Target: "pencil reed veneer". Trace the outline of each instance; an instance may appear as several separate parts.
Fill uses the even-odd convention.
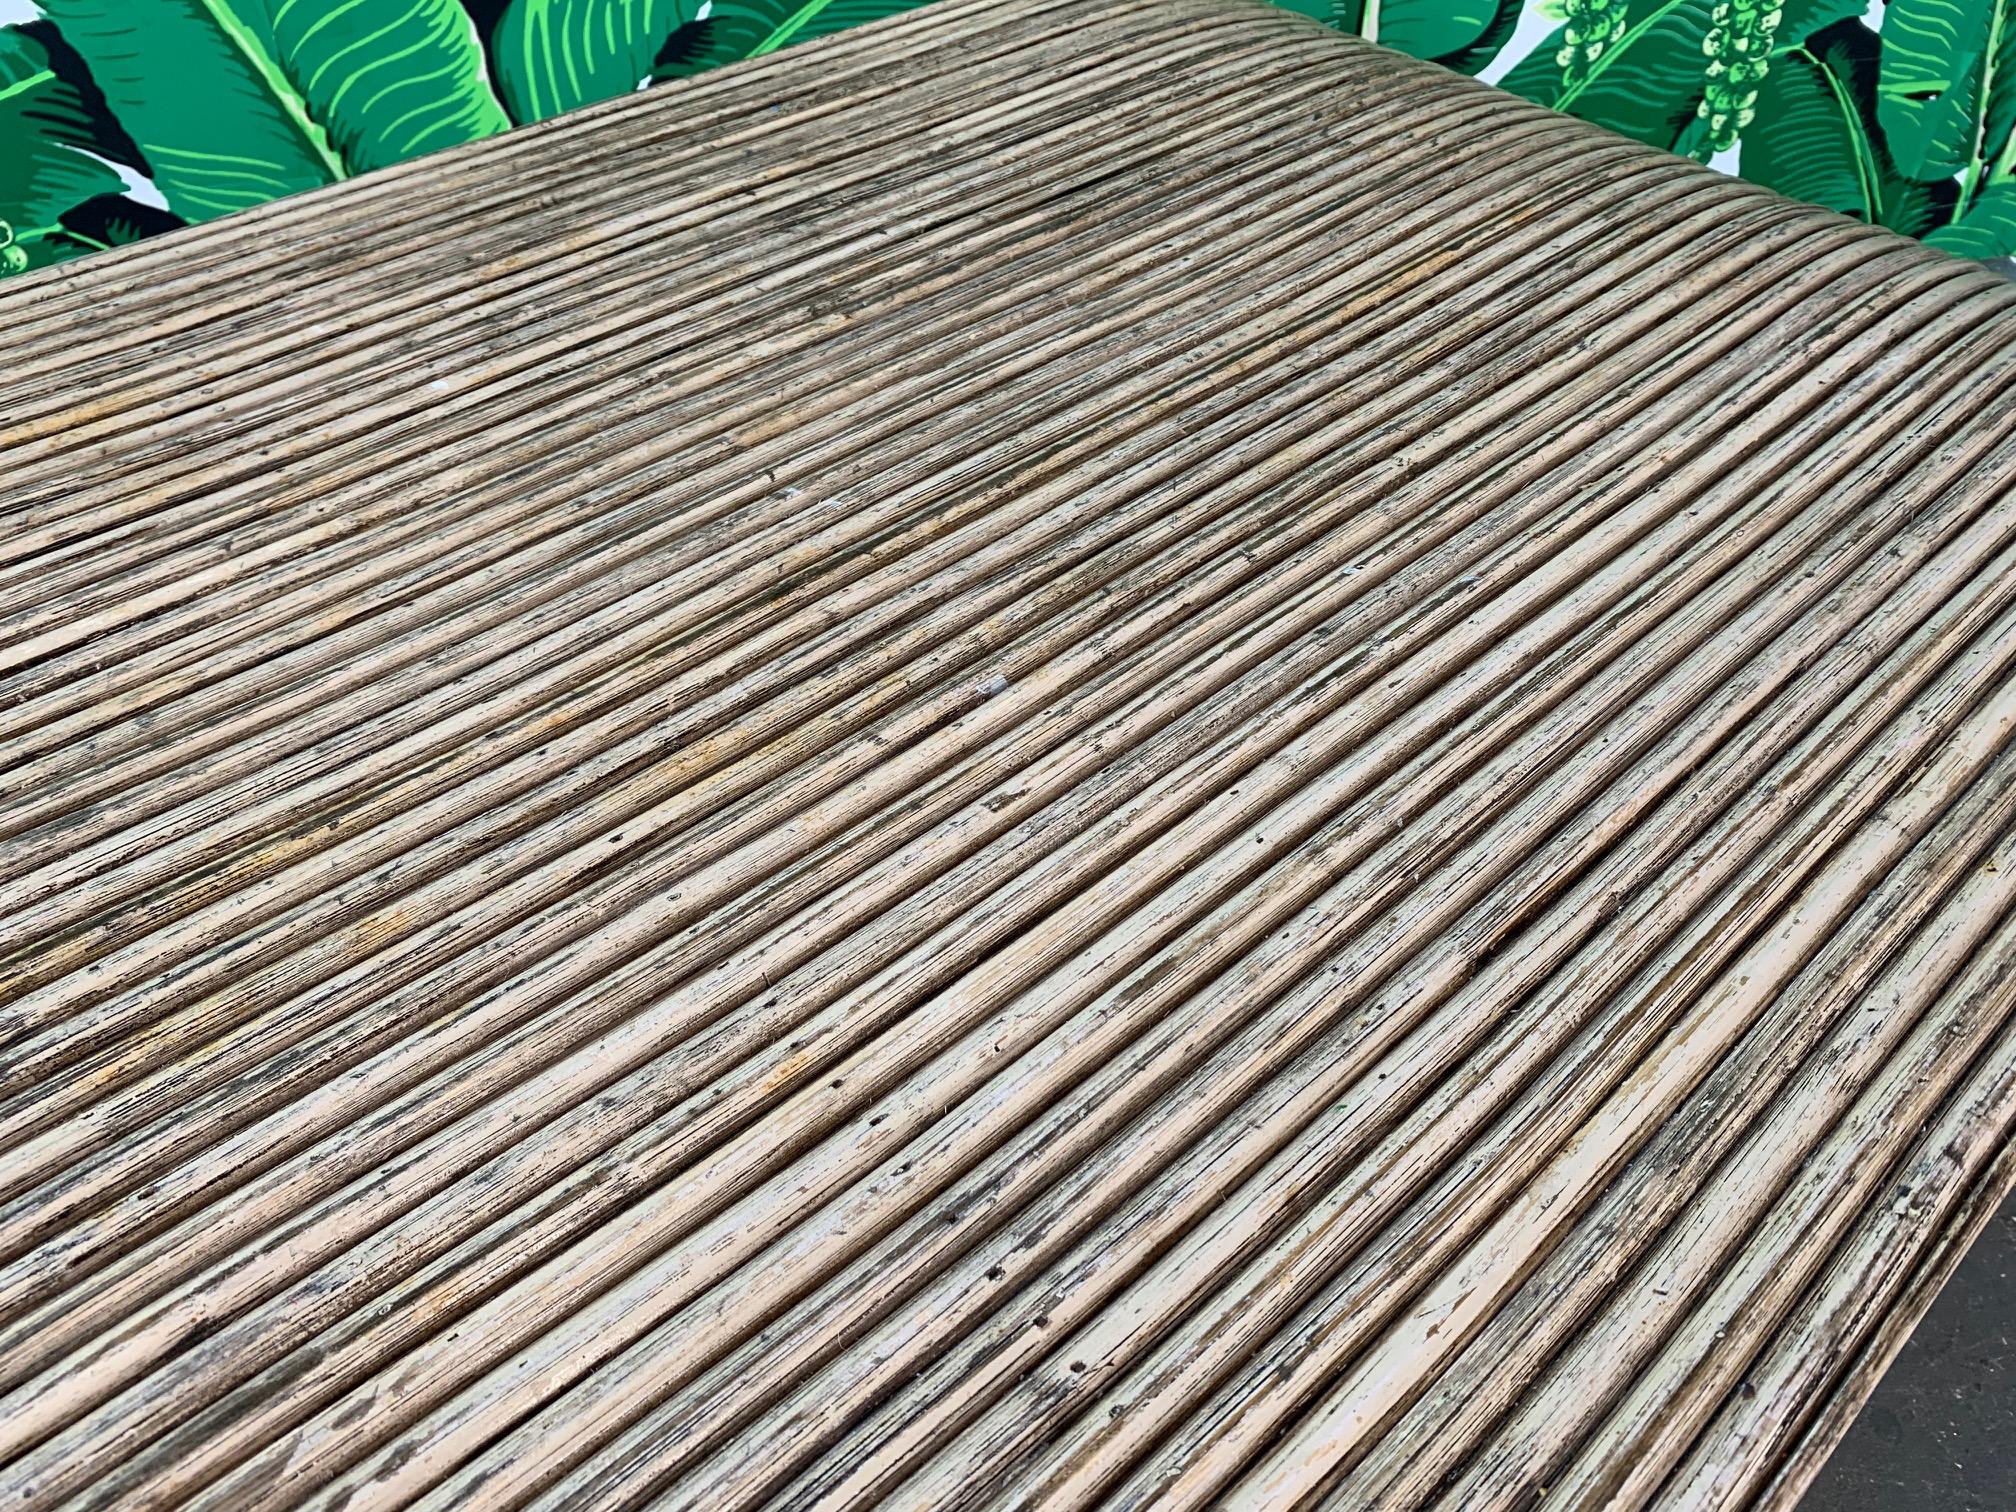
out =
[[[1241,0],[950,0],[900,19],[5,285],[0,552],[0,1494],[10,1506],[1665,1506],[1790,1505],[2016,1169],[2016,290],[1968,266]]]

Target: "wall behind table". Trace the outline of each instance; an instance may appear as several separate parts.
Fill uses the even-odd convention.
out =
[[[0,0],[0,273],[20,272],[233,210],[913,7],[921,0]],[[1716,164],[1792,195],[1977,258],[2016,253],[2016,14],[2013,0],[1318,0],[1275,2],[1645,141]]]

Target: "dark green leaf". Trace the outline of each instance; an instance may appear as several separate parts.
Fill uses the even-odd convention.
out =
[[[1417,58],[1433,60],[1460,58],[1474,51],[1494,29],[1500,29],[1507,7],[1501,0],[1364,0],[1359,31],[1380,43]],[[1511,7],[1516,22],[1517,3],[1513,0]]]
[[[1837,24],[1809,39],[1809,45],[1778,59],[1760,92],[1757,121],[1744,133],[1742,175],[1797,198],[1917,236],[1950,218],[1957,191],[1950,179],[1927,185],[1899,173],[1887,150],[1878,112],[1879,40],[1859,19]]]
[[[1695,118],[1704,85],[1704,45],[1713,0],[1633,0],[1626,10],[1626,28],[1622,38],[1592,65],[1587,80],[1576,85],[1564,86],[1559,56],[1566,46],[1566,27],[1559,28],[1507,75],[1504,86],[1520,94],[1656,146],[1672,149]]]
[[[1474,42],[1459,50],[1436,57],[1432,60],[1461,73],[1475,75],[1493,62],[1516,31],[1522,8],[1518,0],[1502,0],[1497,15]]]
[[[793,8],[773,35],[757,46],[757,56],[794,43],[832,34],[916,8],[923,0],[804,0]]]
[[[0,143],[6,144],[0,155],[0,219],[21,230],[52,225],[63,212],[98,194],[119,190],[120,176],[91,153],[97,138],[78,91],[55,74],[46,50],[30,36],[16,27],[0,27]]]
[[[50,66],[61,80],[77,91],[84,114],[89,118],[93,137],[93,150],[113,164],[127,166],[144,175],[147,170],[146,159],[119,123],[91,75],[87,64],[51,21],[37,20],[21,24],[19,30],[40,45],[48,55]]]
[[[2005,0],[1893,0],[1884,13],[1877,111],[1889,149],[1901,173],[1927,180],[1947,177],[1967,169],[1979,150],[1991,92],[1987,86],[1990,52],[1999,52]]]
[[[780,48],[913,9],[924,0],[713,0],[699,21],[698,35],[657,66],[654,78],[686,77],[727,63],[763,56]],[[1326,7],[1329,0],[1311,0]]]
[[[678,28],[696,19],[705,0],[513,0],[500,19],[490,44],[500,92],[513,120],[521,122],[539,121],[583,105],[627,93],[652,76],[660,53]],[[710,57],[707,66],[725,59]]]
[[[254,16],[220,0],[41,0],[42,7],[86,62],[113,111],[146,158],[153,178],[172,208],[189,221],[199,221],[342,177],[343,164],[272,55],[263,10]]]
[[[502,131],[510,124],[490,84],[475,27],[459,0],[247,0],[246,10],[263,5],[271,47],[290,83],[304,99],[308,115],[324,127],[350,173],[361,172]]]
[[[1805,49],[1778,58],[1759,90],[1756,121],[1743,133],[1742,176],[1795,198],[1873,222],[1882,204],[1883,166],[1873,130],[1870,69],[1858,69],[1845,48],[1838,44],[1817,56]]]
[[[1339,31],[1370,37],[1390,48],[1472,74],[1489,63],[1516,29],[1521,0],[1271,0],[1277,6],[1324,21]]]
[[[13,257],[5,260],[0,272],[21,271],[52,265],[79,256],[136,241],[183,223],[172,214],[113,193],[105,193],[69,210],[57,223],[31,231],[12,245]]]
[[[1921,237],[1934,228],[1952,222],[1958,198],[1958,186],[1952,178],[1928,183],[1893,174],[1886,181],[1883,207],[1878,217],[1879,223],[1906,236]]]
[[[1565,87],[1560,57],[1566,45],[1566,27],[1558,28],[1505,76],[1503,88],[1659,146],[1680,151],[1700,134],[1692,124],[1704,92],[1706,58],[1704,50],[1714,0],[1632,0],[1627,9],[1625,33],[1605,57],[1595,60],[1586,83]],[[1787,0],[1775,35],[1779,50],[1796,47],[1817,31],[1863,11],[1857,0]]]
[[[1777,31],[1778,51],[1785,52],[1802,46],[1817,33],[1844,21],[1858,19],[1864,15],[1866,6],[1857,0],[1790,0],[1782,6],[1783,15]]]
[[[2016,178],[2000,177],[1989,181],[1976,195],[1959,221],[1937,227],[1923,238],[1929,243],[1964,257],[1978,258],[2005,257],[2016,253]]]
[[[119,192],[98,196],[66,212],[61,219],[65,229],[109,246],[125,245],[185,225],[179,217],[156,206],[139,202]]]

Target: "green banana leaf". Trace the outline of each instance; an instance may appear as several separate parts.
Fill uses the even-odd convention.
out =
[[[1794,198],[1873,222],[1881,203],[1878,139],[1861,101],[1857,99],[1855,73],[1831,52],[1822,56],[1804,49],[1778,60],[1759,88],[1755,121],[1743,132],[1743,176]]]
[[[1362,0],[1358,33],[1412,57],[1441,62],[1469,58],[1496,31],[1500,48],[1517,21],[1518,3],[1502,4],[1494,0]],[[1489,54],[1464,70],[1480,69],[1497,50],[1493,47]]]
[[[204,220],[342,177],[342,162],[267,47],[264,9],[240,11],[226,0],[40,0],[43,11],[86,62],[112,110],[146,158],[153,180],[175,212],[191,221]]]
[[[2016,178],[2001,175],[1982,185],[1960,219],[1935,229],[1925,236],[1927,243],[1964,257],[1985,258],[2016,256]]]
[[[1699,134],[1697,108],[1704,90],[1706,59],[1704,48],[1714,0],[1631,0],[1626,8],[1626,32],[1590,70],[1587,80],[1573,87],[1564,84],[1559,56],[1565,44],[1565,24],[1540,44],[1504,78],[1502,86],[1525,97],[1666,149],[1683,150]],[[1787,0],[1776,38],[1781,49],[1793,48],[1821,29],[1863,12],[1859,0]]]
[[[2012,213],[2012,196],[2016,196],[2016,0],[1895,0],[1885,12],[1877,107],[1886,138],[1901,170],[1929,184],[1961,179],[1952,208],[1925,237],[1928,242],[1971,257],[2006,256],[2016,247],[2016,213]]]
[[[12,273],[51,265],[88,253],[128,244],[179,225],[179,220],[167,212],[137,203],[114,191],[96,196],[65,212],[59,222],[35,229],[1,252],[14,252],[12,259],[0,254],[0,269]]]
[[[652,74],[660,52],[677,29],[694,21],[705,0],[511,0],[490,40],[499,89],[512,118],[522,123],[545,119],[577,107],[631,91]]]
[[[1626,31],[1578,87],[1564,84],[1558,56],[1566,45],[1565,25],[1543,41],[1504,78],[1503,87],[1535,101],[1597,123],[1644,142],[1672,150],[1696,113],[1704,82],[1704,45],[1713,0],[1635,0],[1626,7]]]
[[[240,0],[248,15],[263,8],[264,32],[282,72],[303,101],[306,115],[324,128],[348,172],[359,173],[502,131],[511,124],[488,80],[481,40],[461,0]]]
[[[2000,123],[2003,138],[2016,105],[2010,98],[2016,77],[2016,22],[2008,14],[2010,0],[1892,0],[1884,12],[1878,99],[1878,118],[1900,171],[1926,181],[1965,172],[1978,177],[1982,156],[1992,156],[1996,146],[1987,142],[1991,117]]]
[[[1522,0],[1271,0],[1278,7],[1321,19],[1341,31],[1367,37],[1393,49],[1467,73],[1476,73],[1488,64],[1515,32]]]
[[[1991,163],[1998,155],[2007,155],[2011,141],[2016,139],[2016,5],[2004,0],[1994,32],[1994,47],[1980,141],[1983,159]]]
[[[1742,175],[1787,195],[1916,236],[1949,214],[1957,193],[1951,181],[1926,185],[1900,174],[1891,158],[1878,119],[1879,42],[1876,34],[1855,19],[1818,32],[1804,45],[1777,59],[1759,90],[1756,119],[1743,134]]]
[[[1522,8],[1520,0],[1503,0],[1495,16],[1491,18],[1473,41],[1456,50],[1434,56],[1431,60],[1460,73],[1474,76],[1494,61],[1516,32]]]
[[[712,0],[675,57],[663,58],[653,76],[659,79],[687,77],[727,63],[763,56],[779,48],[912,9],[924,0]],[[1311,0],[1326,9],[1330,0]]]
[[[769,36],[758,44],[749,56],[761,56],[793,43],[828,35],[916,8],[924,0],[804,0],[793,7]]]
[[[121,188],[120,176],[88,150],[96,146],[96,136],[79,92],[53,72],[47,50],[29,34],[13,26],[0,27],[0,144],[0,219],[22,234],[54,224],[59,215],[86,200]]]

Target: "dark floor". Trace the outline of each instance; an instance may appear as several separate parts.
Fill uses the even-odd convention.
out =
[[[2006,1512],[2016,1505],[2016,1307],[2016,1197],[1990,1222],[1924,1317],[1802,1502],[1800,1512]]]

